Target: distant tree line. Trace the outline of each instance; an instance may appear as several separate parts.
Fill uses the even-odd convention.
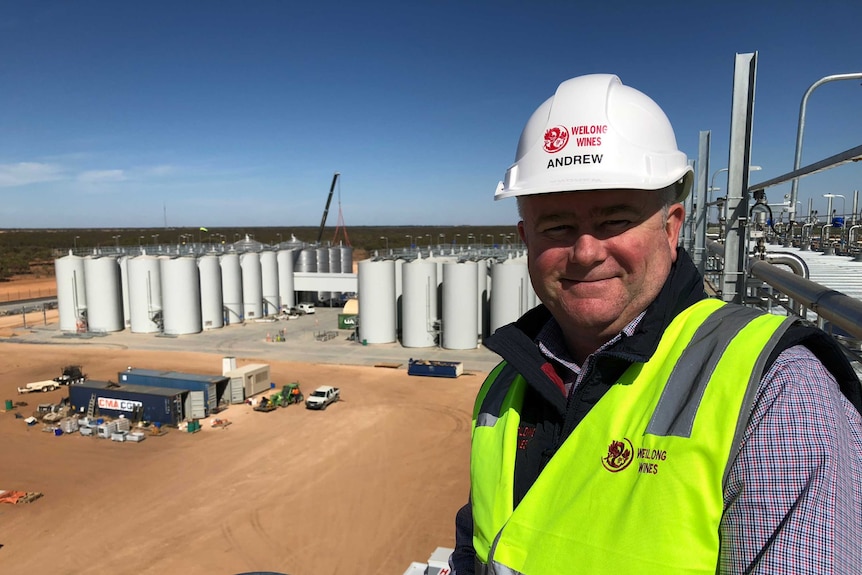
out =
[[[270,245],[296,240],[311,244],[317,242],[319,227],[210,227],[204,228],[179,227],[175,228],[22,229],[0,229],[0,280],[7,280],[12,276],[31,273],[34,268],[53,272],[53,260],[71,252],[84,256],[105,247],[130,247],[165,244],[206,243],[233,243],[247,238]],[[358,256],[375,251],[398,250],[412,246],[436,249],[470,244],[476,246],[519,244],[516,226],[359,226],[346,229],[326,226],[321,237],[321,245],[352,245]]]

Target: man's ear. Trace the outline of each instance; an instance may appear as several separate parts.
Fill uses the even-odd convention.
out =
[[[526,245],[527,245],[526,236],[525,237],[524,223],[522,219],[521,221],[519,221],[517,225],[518,233],[522,242]]]
[[[685,216],[685,209],[682,203],[676,203],[669,206],[667,218],[665,223],[665,227],[672,256],[672,260],[676,262],[677,250],[681,229]]]

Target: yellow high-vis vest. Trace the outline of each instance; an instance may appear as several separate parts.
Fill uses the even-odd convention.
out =
[[[735,456],[767,358],[793,320],[707,299],[694,304],[675,318],[664,333],[651,360],[631,365],[566,439],[518,505],[513,509],[514,466],[521,409],[527,384],[521,376],[501,377],[507,364],[498,365],[482,386],[474,411],[471,465],[471,486],[477,573],[538,575],[610,573],[614,575],[715,574],[719,555],[719,526],[723,510],[723,484],[730,464]]]

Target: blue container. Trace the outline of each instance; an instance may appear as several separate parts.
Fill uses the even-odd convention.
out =
[[[97,424],[103,424],[105,422],[104,418],[97,418],[96,421]]]
[[[58,429],[54,429],[54,435],[57,436],[61,436],[63,433],[62,429],[56,428]]]
[[[171,371],[165,371],[131,368],[118,373],[118,382],[122,385],[151,386],[188,391],[203,391],[206,415],[215,412],[222,401],[228,399],[227,391],[230,381],[230,377],[214,375],[191,374]]]

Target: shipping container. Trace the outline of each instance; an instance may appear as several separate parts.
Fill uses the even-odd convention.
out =
[[[183,405],[188,392],[170,388],[136,385],[120,385],[115,383],[92,380],[88,380],[83,383],[68,387],[70,403],[78,415],[86,415],[92,400],[95,415],[117,418],[123,416],[132,421],[145,421],[175,426],[184,420]]]
[[[228,393],[230,380],[227,376],[215,375],[192,374],[178,372],[129,368],[118,373],[118,381],[125,385],[145,385],[190,391],[185,399],[186,403],[184,411],[189,418],[204,418],[219,411],[221,405],[229,403],[230,398]]]
[[[408,375],[426,376],[455,378],[459,376],[463,373],[463,363],[450,361],[411,359],[408,364]]]
[[[225,372],[225,376],[230,379],[230,391],[229,395],[231,403],[241,403],[246,399],[264,391],[268,391],[271,387],[270,365],[266,364],[249,364]]]

